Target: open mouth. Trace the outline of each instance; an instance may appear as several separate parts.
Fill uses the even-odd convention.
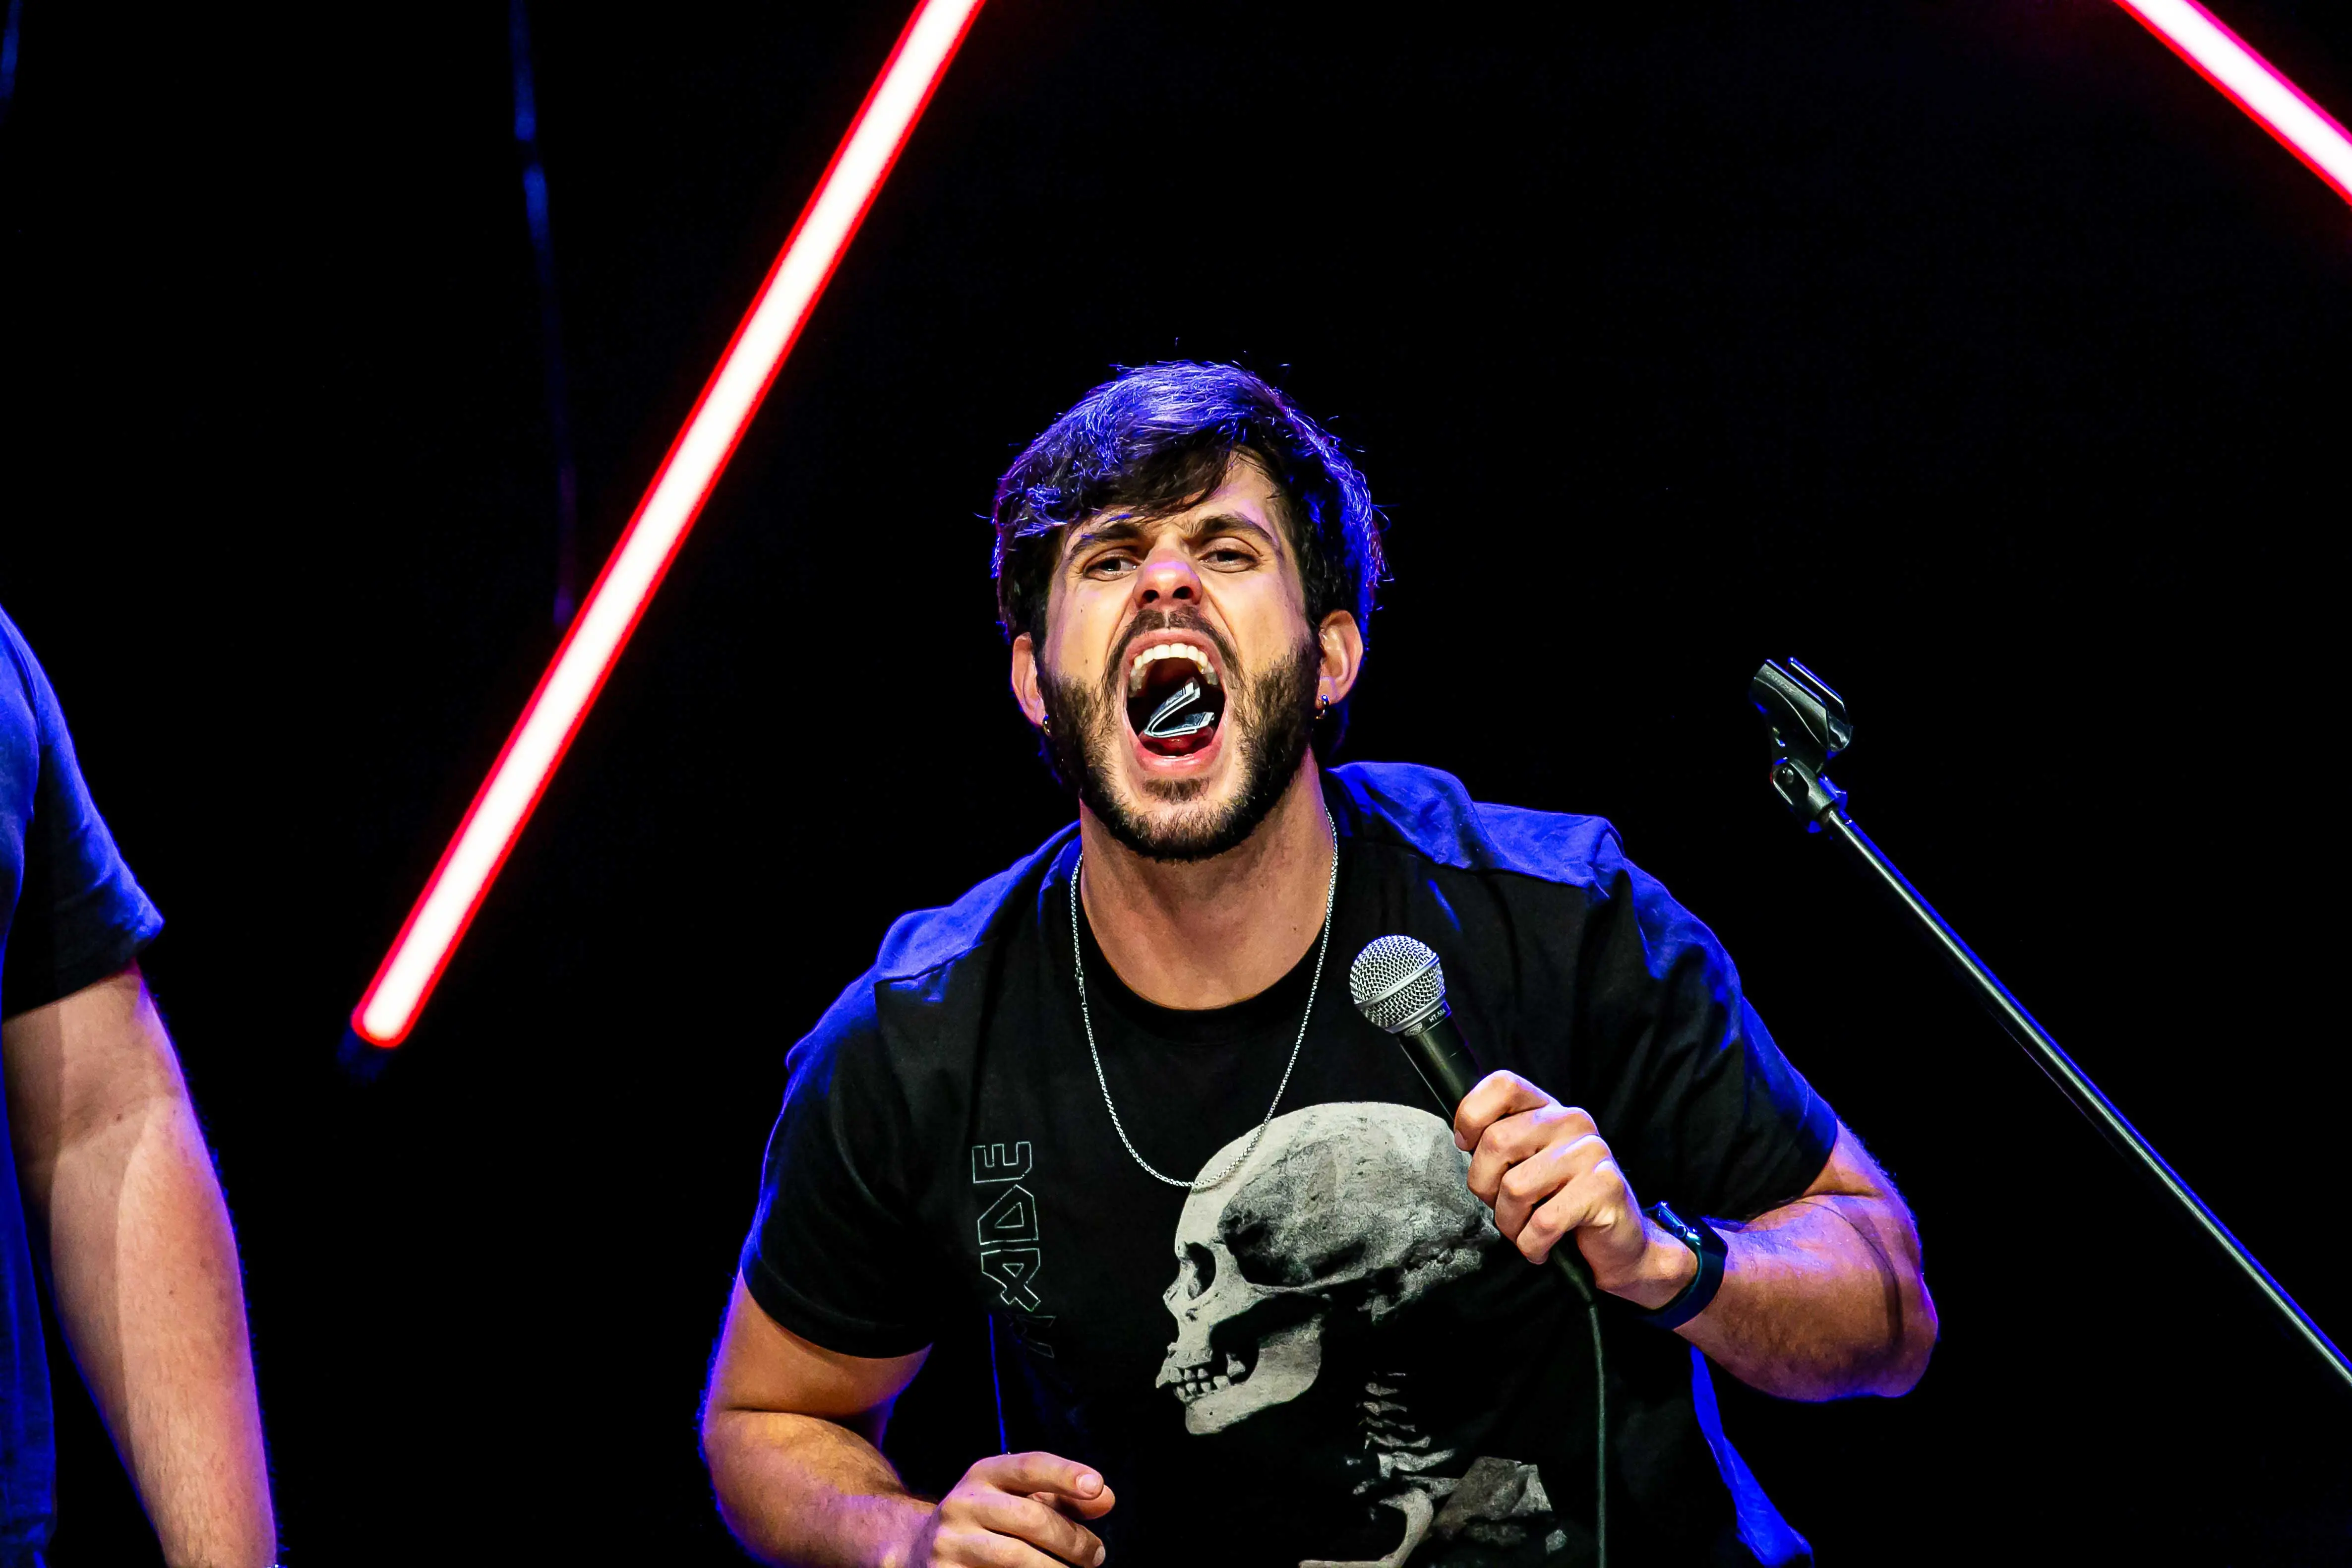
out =
[[[1186,755],[1207,747],[1215,736],[1225,709],[1225,691],[1212,661],[1202,650],[1188,643],[1163,642],[1148,645],[1131,658],[1125,697],[1129,722],[1145,752],[1171,758]]]

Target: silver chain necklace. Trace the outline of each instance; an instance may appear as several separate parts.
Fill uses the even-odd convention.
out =
[[[1163,1173],[1143,1158],[1131,1141],[1113,1101],[1092,1027],[1084,973],[1080,931],[1079,886],[1084,858],[1083,847],[1070,878],[1070,904],[1074,963],[1084,1032],[1107,1110],[1126,1152],[1145,1173],[1162,1184],[1190,1191],[1216,1186],[1243,1166],[1255,1151],[1274,1116],[1296,1068],[1312,1016],[1333,921],[1338,866],[1338,837],[1327,814],[1327,829],[1331,835],[1332,862],[1327,887],[1326,910],[1307,1005],[1290,1057],[1269,1108],[1244,1148],[1213,1174],[1190,1182]]]

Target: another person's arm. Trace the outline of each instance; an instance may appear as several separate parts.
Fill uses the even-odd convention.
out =
[[[1724,1278],[1711,1305],[1676,1331],[1744,1383],[1781,1397],[1819,1400],[1860,1394],[1898,1395],[1916,1385],[1938,1335],[1935,1310],[1924,1279],[1918,1237],[1906,1205],[1856,1137],[1841,1123],[1827,1163],[1800,1197],[1736,1226],[1717,1223],[1727,1250]],[[1496,1226],[1528,1258],[1541,1263],[1563,1238],[1571,1237],[1601,1289],[1654,1311],[1670,1302],[1694,1277],[1696,1260],[1687,1247],[1648,1218],[1591,1116],[1509,1072],[1486,1078],[1456,1112],[1456,1142],[1473,1152],[1469,1185],[1494,1210]]]
[[[228,1215],[169,1038],[136,966],[6,1020],[0,1032],[13,1147],[28,1217],[51,1262],[57,1305],[70,1348],[139,1492],[169,1563],[194,1568],[254,1568],[275,1560],[276,1538],[236,1252]]]
[[[934,1564],[965,1564],[976,1568],[1043,1568],[1055,1563],[1090,1565],[1102,1560],[1100,1542],[1077,1519],[1099,1518],[1114,1500],[1099,1476],[1075,1462],[1045,1454],[992,1456],[976,1462],[946,1498],[934,1504],[911,1494],[877,1447],[890,1405],[920,1368],[928,1351],[890,1358],[857,1358],[824,1349],[774,1322],[738,1279],[713,1366],[702,1423],[703,1446],[722,1514],[738,1541],[763,1562],[818,1568],[930,1568]]]

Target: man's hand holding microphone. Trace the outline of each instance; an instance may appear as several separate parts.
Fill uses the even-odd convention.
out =
[[[1498,1071],[1486,1075],[1458,1105],[1453,1122],[1457,1147],[1472,1154],[1467,1185],[1493,1211],[1496,1230],[1532,1263],[1544,1263],[1563,1238],[1572,1237],[1598,1288],[1654,1311],[1675,1299],[1695,1277],[1697,1260],[1688,1247],[1643,1214],[1634,1194],[1588,1111],[1565,1104],[1516,1073]]]

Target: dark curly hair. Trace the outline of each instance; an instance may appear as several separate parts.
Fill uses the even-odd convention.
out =
[[[1299,563],[1309,626],[1335,610],[1349,611],[1367,639],[1377,585],[1385,578],[1379,520],[1365,481],[1331,437],[1263,379],[1234,365],[1171,361],[1129,370],[1096,387],[1034,439],[1002,478],[995,491],[993,567],[1000,624],[1008,641],[1040,629],[1060,551],[1061,529],[1116,507],[1146,518],[1182,510],[1217,488],[1235,454],[1245,455],[1265,470],[1281,499],[1284,525]]]

